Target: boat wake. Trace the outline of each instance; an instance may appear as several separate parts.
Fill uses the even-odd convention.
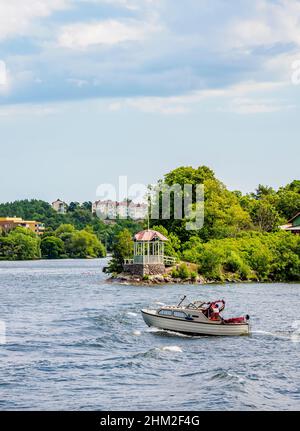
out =
[[[163,336],[177,337],[186,338],[201,338],[200,336],[198,337],[196,335],[196,337],[189,335],[172,331],[161,329],[153,327],[151,327],[147,329],[146,332],[155,334]]]
[[[126,312],[127,316],[132,317],[136,317],[137,315],[137,313],[131,312],[127,312],[127,314]]]
[[[160,350],[168,352],[182,353],[182,350],[180,346],[173,345],[175,346],[165,346],[159,349]]]
[[[136,336],[141,336],[141,331],[137,330],[135,330],[134,332],[133,330],[133,335]]]
[[[254,330],[256,331],[252,331],[252,335],[264,335],[277,338],[280,339],[288,340],[292,340],[293,338],[293,334],[289,334],[288,332],[284,334],[282,333],[271,332],[262,330]]]

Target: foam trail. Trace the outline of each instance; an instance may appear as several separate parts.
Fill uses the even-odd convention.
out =
[[[127,315],[131,317],[135,317],[138,315],[136,313],[132,312],[127,312]]]
[[[133,335],[136,336],[140,336],[141,335],[141,331],[135,330],[134,332],[133,330]]]
[[[180,337],[185,338],[204,338],[201,336],[194,336],[181,333],[180,333],[173,331],[166,330],[153,327],[151,327],[146,329],[146,332],[151,333],[155,333],[168,334],[168,335]]]
[[[151,328],[147,328],[146,331],[146,332],[153,333],[163,332],[163,330],[153,327],[149,327]]]
[[[174,345],[176,346],[164,346],[161,350],[165,351],[170,352],[182,353],[182,349],[178,346]]]
[[[261,330],[257,330],[255,331],[251,331],[253,335],[254,334],[258,334],[271,336],[277,338],[283,339],[287,339],[287,340],[291,339],[291,336],[286,336],[270,332]]]

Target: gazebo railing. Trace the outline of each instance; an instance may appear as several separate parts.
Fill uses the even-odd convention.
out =
[[[167,266],[174,266],[176,263],[176,258],[174,257],[168,256],[164,256],[164,264]]]
[[[169,256],[151,256],[145,255],[147,256],[134,256],[134,258],[128,259],[124,259],[124,264],[128,265],[135,264],[163,264],[167,266],[172,266],[176,264],[176,258]]]
[[[138,256],[134,256],[134,263],[139,264],[163,264],[164,260],[164,258],[161,254],[161,256],[157,255],[136,255]]]

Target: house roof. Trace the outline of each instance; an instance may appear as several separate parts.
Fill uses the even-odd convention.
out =
[[[167,238],[159,232],[152,230],[144,230],[142,231],[137,233],[134,237],[135,240],[138,241],[151,241],[157,238],[162,241],[168,241],[168,238]]]
[[[296,218],[300,216],[300,212],[298,212],[295,216],[288,221],[288,223],[292,223]]]

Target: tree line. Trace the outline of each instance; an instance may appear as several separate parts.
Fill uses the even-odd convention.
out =
[[[141,230],[141,225],[131,220],[119,220],[115,223],[105,223],[91,212],[91,202],[80,203],[76,202],[70,202],[66,214],[57,213],[50,204],[41,200],[32,199],[0,204],[0,217],[21,217],[25,220],[35,220],[45,224],[45,232],[41,237],[24,228],[18,227],[8,232],[0,231],[0,260],[26,260],[44,258],[48,259],[71,258],[88,258],[103,257],[112,250],[114,239],[119,232],[126,228],[133,234],[137,230]]]
[[[173,219],[174,209],[171,205],[171,218],[167,220],[150,220],[151,228],[159,231],[169,238],[165,251],[167,255],[175,257],[179,261],[191,262],[206,279],[214,281],[235,280],[280,281],[300,281],[300,237],[281,230],[279,226],[287,223],[300,209],[300,180],[296,180],[276,190],[268,186],[260,185],[254,193],[243,194],[239,191],[231,191],[217,178],[212,170],[204,165],[197,168],[189,167],[180,167],[166,174],[159,184],[164,183],[169,186],[180,184],[204,185],[205,215],[203,228],[198,231],[186,231],[187,216],[180,220]],[[74,202],[69,205],[66,214],[60,214],[54,211],[49,203],[39,200],[23,200],[0,205],[0,216],[18,216],[24,219],[34,219],[44,223],[47,229],[42,237],[38,237],[34,234],[21,228],[17,228],[10,232],[2,232],[0,236],[0,259],[11,259],[62,258],[69,257],[73,258],[102,257],[109,251],[114,255],[110,265],[110,271],[121,271],[124,259],[132,256],[133,248],[132,235],[147,226],[132,220],[118,220],[114,223],[106,223],[91,212],[91,202],[81,204]],[[182,277],[186,271],[180,267]]]

